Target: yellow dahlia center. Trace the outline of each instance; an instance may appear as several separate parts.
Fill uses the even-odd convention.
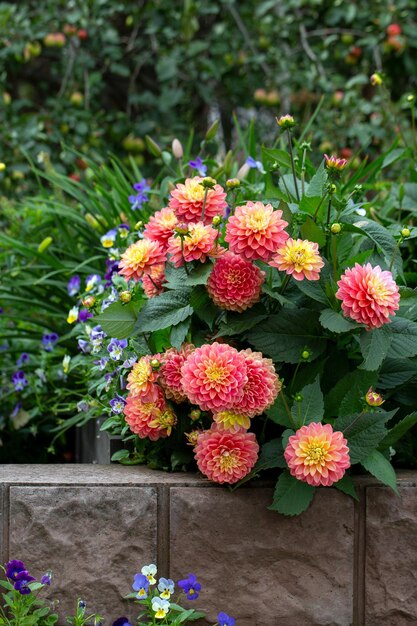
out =
[[[171,435],[172,427],[176,425],[177,420],[175,414],[170,410],[169,409],[159,412],[158,416],[148,425],[152,428],[156,428],[165,429],[168,435]]]
[[[145,264],[149,259],[148,250],[141,246],[131,246],[126,252],[126,256],[128,261],[130,265],[140,266]]]
[[[135,386],[141,387],[147,383],[152,373],[152,369],[149,363],[145,361],[140,361],[135,364],[129,376],[129,381]]]
[[[263,210],[259,209],[250,214],[247,219],[247,227],[251,230],[255,232],[264,231],[268,227],[269,223],[269,214]]]
[[[250,418],[246,416],[230,411],[225,410],[220,412],[215,415],[215,421],[218,423],[223,424],[226,429],[231,428],[235,426],[240,426],[246,428],[250,428]]]
[[[187,187],[187,195],[189,200],[197,202],[202,202],[204,198],[205,190],[203,186],[197,181],[191,181]]]
[[[304,464],[309,465],[315,465],[324,466],[328,458],[328,453],[329,443],[325,440],[321,440],[315,437],[311,439],[305,444],[300,446],[303,452],[302,455],[304,458]]]
[[[305,267],[306,265],[311,264],[314,259],[314,256],[311,251],[302,246],[296,245],[298,246],[293,246],[288,249],[285,255],[286,261],[291,264],[301,269]]]
[[[222,471],[227,471],[233,469],[239,465],[239,458],[236,452],[226,449],[221,451],[219,460],[219,464]]]
[[[207,233],[203,225],[201,224],[190,225],[190,232],[185,238],[188,245],[192,245],[197,246],[205,237]]]
[[[382,301],[386,298],[388,294],[388,290],[386,285],[381,281],[376,278],[369,282],[370,286],[371,295],[381,301]]]
[[[206,368],[205,374],[207,381],[216,383],[222,380],[227,374],[227,370],[223,367],[216,363],[210,362]]]

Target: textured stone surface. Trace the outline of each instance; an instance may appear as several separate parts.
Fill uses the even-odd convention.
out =
[[[193,571],[202,582],[204,590],[196,604],[210,608],[207,623],[214,623],[218,610],[223,610],[236,617],[240,626],[349,626],[352,622],[353,564],[353,502],[334,490],[320,490],[308,511],[297,518],[286,518],[266,509],[272,499],[272,490],[264,488],[242,488],[232,494],[222,489],[172,487],[171,492],[171,508],[170,521],[171,541],[170,548],[171,576],[177,579]]]
[[[50,597],[59,598],[60,623],[64,623],[63,617],[73,610],[76,598],[80,597],[87,601],[89,609],[94,610],[106,616],[106,625],[120,615],[129,614],[120,597],[131,591],[131,583],[138,566],[156,561],[157,515],[157,494],[153,488],[145,487],[101,486],[95,487],[28,487],[10,487],[10,557],[21,558],[37,578],[50,567],[54,573],[53,584],[49,592]]]
[[[400,498],[384,487],[367,487],[366,538],[365,601],[365,626],[404,626],[417,624],[417,484],[411,481],[407,484],[400,484]]]

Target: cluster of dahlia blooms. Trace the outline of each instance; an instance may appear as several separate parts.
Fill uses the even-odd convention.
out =
[[[135,363],[128,377],[127,388],[129,392],[124,409],[125,419],[131,430],[141,438],[148,438],[153,441],[169,436],[176,423],[175,413],[166,399],[178,404],[187,401],[198,407],[197,414],[201,411],[207,412],[211,425],[210,429],[191,432],[187,436],[195,445],[195,456],[199,469],[214,482],[233,483],[244,477],[252,468],[257,460],[259,448],[254,434],[247,432],[251,424],[251,418],[262,413],[273,404],[281,388],[281,384],[271,360],[264,358],[261,353],[253,352],[249,349],[239,351],[229,345],[215,342],[196,348],[190,344],[184,344],[179,351],[174,348],[153,357],[145,356]]]

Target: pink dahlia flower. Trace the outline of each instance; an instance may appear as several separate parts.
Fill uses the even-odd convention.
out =
[[[155,396],[156,392],[155,391],[156,387],[154,384],[158,378],[158,371],[154,371],[151,365],[151,359],[153,358],[147,355],[140,358],[133,366],[127,378],[128,382],[126,387],[130,392],[130,396],[142,396],[144,397]]]
[[[208,189],[204,211],[204,217],[202,216],[205,191],[204,187],[200,184],[203,180],[203,177],[196,177],[186,179],[184,184],[177,184],[175,189],[171,193],[171,197],[169,201],[169,207],[174,210],[177,217],[180,221],[193,222],[197,222],[202,221],[206,224],[211,224],[213,217],[220,215],[222,217],[227,206],[226,197],[226,193],[220,185],[216,184],[213,189]]]
[[[251,417],[261,414],[274,403],[281,389],[282,385],[276,373],[272,360],[264,358],[262,353],[256,352],[247,349],[239,354],[244,355],[247,374],[247,381],[243,388],[243,394],[240,400],[233,405],[233,410],[237,413]]]
[[[395,311],[398,310],[400,297],[398,287],[394,280],[390,271],[382,271],[379,266],[372,267],[369,263],[363,266],[356,264],[354,268],[347,268],[338,283],[339,288],[335,296],[342,301],[341,307],[345,316],[365,325],[368,330],[380,327],[390,322],[389,315],[395,315]]]
[[[152,298],[162,293],[164,289],[163,285],[165,281],[165,264],[159,264],[152,267],[150,273],[143,276],[142,280],[142,284],[144,291],[148,298]]]
[[[282,247],[281,246],[268,264],[292,276],[295,280],[300,281],[305,278],[308,280],[319,280],[320,276],[320,270],[325,265],[319,254],[318,244],[305,240],[289,238]]]
[[[240,400],[243,394],[243,388],[247,381],[245,356],[229,345],[216,342],[212,344],[206,344],[195,350],[186,360],[181,369],[182,383],[183,389],[190,402],[197,405],[203,410],[212,410],[216,412],[230,408]]]
[[[188,234],[181,236],[173,236],[169,239],[168,246],[168,251],[171,255],[171,259],[176,268],[182,266],[186,262],[197,260],[203,263],[206,261],[208,256],[214,256],[219,254],[223,249],[217,243],[218,232],[211,225],[205,225],[201,222],[196,223],[192,223],[188,225]]]
[[[208,430],[198,436],[197,442],[194,452],[199,470],[213,482],[233,484],[237,482],[249,473],[257,461],[259,449],[254,433]]]
[[[248,202],[247,204],[236,208],[235,214],[230,217],[227,224],[225,240],[229,243],[229,247],[231,251],[242,256],[248,261],[259,259],[268,262],[279,247],[283,245],[288,238],[288,233],[284,230],[288,223],[282,219],[282,210],[274,211],[270,204],[265,205],[261,202]]]
[[[178,403],[182,403],[188,399],[184,393],[181,381],[181,369],[186,359],[196,348],[191,344],[182,344],[180,351],[174,348],[168,349],[161,357],[162,366],[159,370],[159,383],[164,390],[166,397],[174,400]]]
[[[148,239],[141,239],[128,247],[122,256],[119,265],[119,273],[126,278],[126,280],[132,279],[138,282],[144,274],[150,274],[155,265],[166,263],[166,253],[161,244],[156,241],[152,241]]]
[[[152,216],[151,216],[147,225],[144,231],[145,238],[159,242],[165,250],[168,244],[168,240],[173,234],[178,221],[178,220],[173,210],[169,208],[163,208],[162,210],[157,212]]]
[[[261,288],[265,278],[265,273],[252,263],[231,252],[227,252],[216,261],[207,283],[207,289],[210,296],[216,305],[220,308],[233,311],[241,312],[252,306],[260,300]]]
[[[124,409],[125,418],[130,430],[141,438],[148,438],[153,441],[169,436],[173,427],[176,423],[176,417],[172,410],[167,406],[162,390],[155,385],[155,396],[151,399],[146,401],[141,397],[128,395]]]
[[[349,451],[346,440],[340,431],[334,432],[332,426],[328,424],[324,425],[320,423],[312,423],[307,426],[301,427],[294,435],[289,438],[287,446],[284,452],[284,456],[292,476],[313,486],[330,486],[341,479],[350,465]]]

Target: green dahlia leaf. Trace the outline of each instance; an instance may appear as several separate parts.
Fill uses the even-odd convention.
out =
[[[188,318],[193,312],[193,308],[189,305],[191,290],[183,290],[181,291],[168,291],[147,301],[140,312],[135,328],[139,332],[146,332],[159,330],[178,324]]]
[[[292,516],[300,514],[308,508],[314,496],[315,488],[308,484],[298,480],[290,475],[289,471],[284,471],[280,476],[276,485],[272,504],[268,508],[284,515]]]
[[[390,329],[386,327],[382,327],[371,331],[362,331],[359,340],[361,350],[364,361],[359,366],[360,369],[372,371],[379,369],[387,354],[390,347],[392,337]]]
[[[139,307],[137,303],[132,302],[125,304],[119,301],[111,304],[99,315],[94,318],[94,321],[101,326],[108,336],[119,339],[124,339],[130,337],[134,330],[137,318]]]
[[[308,425],[312,422],[321,422],[324,416],[324,401],[322,392],[320,387],[319,376],[313,383],[304,387],[299,393],[302,397],[302,401],[295,401],[291,409],[291,413],[298,428],[304,425]]]
[[[362,466],[379,480],[393,489],[394,492],[398,493],[395,471],[391,464],[383,454],[377,450],[373,450],[368,456],[361,461]]]
[[[348,320],[339,313],[331,309],[324,309],[320,314],[320,323],[323,327],[327,329],[334,333],[343,333],[359,329],[358,325]]]
[[[385,424],[398,410],[388,412],[381,410],[373,412],[363,412],[338,418],[334,425],[334,429],[338,431],[342,431],[348,442],[349,452],[352,465],[353,464],[360,462],[367,458],[386,436],[387,432]]]

